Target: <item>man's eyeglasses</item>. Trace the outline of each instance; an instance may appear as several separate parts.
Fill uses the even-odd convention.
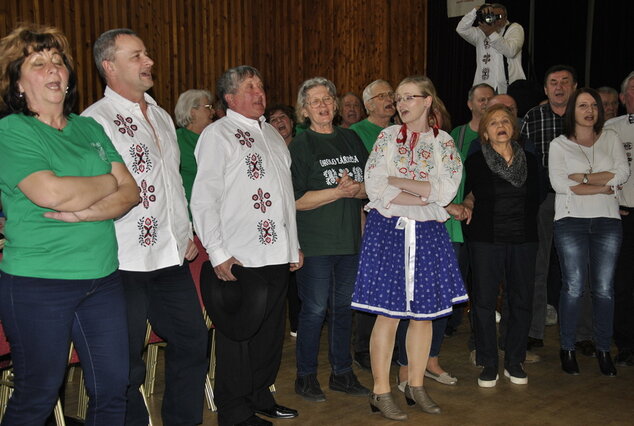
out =
[[[334,98],[329,96],[327,96],[320,99],[319,98],[315,98],[307,102],[308,105],[314,108],[319,106],[323,102],[324,105],[329,105],[333,104],[334,100]]]
[[[383,92],[371,97],[369,100],[376,99],[374,98],[379,98],[379,100],[384,101],[389,99],[390,100],[394,100],[395,95],[394,92]]]
[[[408,103],[414,100],[414,98],[425,98],[428,96],[426,95],[406,95],[402,96],[398,96],[394,97],[395,103],[404,102]]]

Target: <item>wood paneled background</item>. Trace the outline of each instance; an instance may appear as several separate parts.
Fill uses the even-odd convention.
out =
[[[259,69],[266,81],[268,104],[282,102],[294,105],[298,86],[305,79],[319,75],[327,77],[335,83],[339,92],[353,91],[360,94],[365,85],[379,77],[396,84],[405,76],[426,72],[426,44],[427,0],[1,0],[0,5],[0,36],[4,36],[21,22],[33,22],[57,26],[64,31],[71,43],[78,73],[80,94],[77,110],[81,111],[102,96],[103,87],[92,59],[92,45],[100,33],[111,28],[128,27],[137,32],[144,41],[155,64],[154,68],[155,84],[152,94],[167,111],[172,112],[179,94],[189,88],[207,88],[215,92],[215,82],[225,69],[246,63]]]

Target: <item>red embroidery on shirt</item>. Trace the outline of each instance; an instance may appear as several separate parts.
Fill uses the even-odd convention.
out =
[[[263,161],[260,155],[256,153],[253,153],[246,156],[245,161],[247,168],[247,175],[250,179],[255,180],[262,178],[266,174],[262,165]]]
[[[141,182],[140,191],[141,201],[144,208],[148,209],[151,202],[155,202],[156,200],[155,189],[154,185],[148,185],[147,181],[144,178]]]
[[[277,239],[277,235],[275,231],[275,225],[274,221],[270,220],[263,220],[258,223],[257,227],[259,234],[259,240],[261,244],[266,245],[275,243]]]
[[[139,232],[139,244],[144,247],[148,247],[153,245],[157,242],[158,236],[158,221],[153,215],[148,217],[142,217],[138,220],[137,225]]]
[[[131,137],[134,137],[134,132],[139,128],[133,123],[133,119],[130,117],[124,117],[120,114],[116,114],[116,118],[114,122],[118,127],[118,131],[122,134],[127,134]]]
[[[249,136],[251,136],[249,132],[242,131],[241,129],[237,129],[235,134],[234,135],[238,140],[241,145],[247,145],[247,147],[251,148],[253,143],[254,143],[254,139]]]
[[[147,146],[143,143],[139,143],[131,146],[128,153],[132,156],[133,160],[131,167],[132,171],[138,174],[151,171],[152,166],[152,162],[149,155],[149,150]]]
[[[266,213],[267,207],[269,207],[273,204],[270,200],[270,192],[265,192],[259,187],[257,193],[252,195],[252,200],[255,201],[253,207],[262,211],[262,213]]]

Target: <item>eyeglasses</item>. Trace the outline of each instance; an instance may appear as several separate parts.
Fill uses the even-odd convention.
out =
[[[314,98],[306,103],[313,108],[317,107],[323,103],[325,105],[329,105],[333,104],[334,100],[334,98],[330,96],[327,96],[320,99],[318,98]]]
[[[207,109],[211,111],[215,109],[214,108],[212,104],[207,104],[203,105],[195,106],[194,109],[203,108]]]
[[[395,103],[404,102],[408,103],[414,100],[414,98],[425,98],[429,96],[427,95],[408,95],[400,96],[401,95],[394,97]]]
[[[369,100],[376,99],[374,98],[379,98],[379,100],[384,101],[388,99],[390,100],[394,100],[395,95],[394,92],[383,92],[371,97]]]

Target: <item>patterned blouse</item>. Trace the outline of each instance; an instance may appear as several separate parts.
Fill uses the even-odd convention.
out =
[[[374,208],[385,217],[405,217],[419,221],[445,221],[449,216],[444,207],[453,200],[461,181],[463,165],[458,152],[450,135],[443,131],[434,129],[426,133],[418,133],[407,130],[405,126],[395,125],[384,129],[379,135],[368,160],[365,171],[366,189],[370,201],[366,207],[367,210]],[[428,206],[410,206],[391,204],[392,200],[401,193],[401,189],[388,184],[388,176],[414,179],[420,181],[430,181],[431,191],[428,197]]]

